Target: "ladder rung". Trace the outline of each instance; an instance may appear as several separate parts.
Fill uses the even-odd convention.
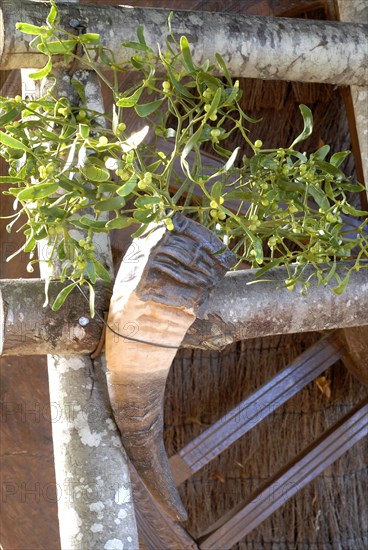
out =
[[[207,530],[199,545],[201,550],[228,548],[242,539],[289,499],[353,446],[357,442],[368,434],[368,399],[366,399],[356,407],[306,449],[274,476],[250,498],[247,504],[241,503]]]
[[[298,392],[338,360],[342,354],[342,344],[336,339],[335,331],[323,338],[307,350],[294,361],[264,385],[193,440],[170,459],[170,465],[177,485],[189,478],[192,474],[203,467],[266,417]]]

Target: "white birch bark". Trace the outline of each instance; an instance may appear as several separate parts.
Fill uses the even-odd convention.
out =
[[[102,359],[93,362],[89,356],[47,355],[56,481],[58,493],[58,510],[61,545],[62,550],[79,550],[83,548],[98,550],[136,550],[138,546],[137,534],[127,461],[118,430],[114,421],[107,392],[105,370]],[[102,97],[98,82],[92,74],[85,74],[86,94],[90,108],[103,111]],[[109,240],[105,234],[97,234],[93,240],[101,262],[112,271],[112,259]],[[43,243],[39,250],[40,260],[41,277],[49,276],[48,250]],[[27,72],[23,71],[23,93],[32,94],[33,81],[29,81]],[[71,89],[66,72],[61,81],[63,92]],[[39,92],[34,89],[33,95]]]
[[[306,82],[323,82],[338,85],[368,85],[366,40],[368,27],[362,23],[343,23],[339,22],[251,16],[235,14],[186,11],[175,11],[172,23],[173,31],[177,37],[185,34],[191,43],[194,60],[201,64],[207,59],[214,60],[214,53],[218,52],[223,56],[231,74],[236,77],[243,77]],[[73,5],[66,7],[58,3],[61,15],[61,24],[67,28],[72,19],[88,20],[88,31],[100,33],[102,41],[114,52],[117,63],[124,63],[130,60],[131,50],[122,47],[120,42],[136,40],[136,28],[143,24],[148,44],[155,48],[158,43],[164,47],[165,30],[170,11],[157,8],[148,9],[123,6],[107,6],[102,2],[97,5]],[[0,60],[4,69],[43,66],[45,57],[29,49],[31,37],[14,30],[15,23],[20,20],[37,25],[46,20],[48,5],[39,3],[36,11],[31,2],[16,0],[9,3],[0,0]]]
[[[359,272],[352,271],[348,286],[342,295],[336,295],[330,289],[318,285],[316,278],[311,279],[307,296],[300,295],[297,288],[292,291],[282,288],[289,272],[283,267],[274,267],[267,274],[268,281],[254,284],[256,270],[251,269],[229,273],[199,309],[195,322],[184,337],[182,347],[209,349],[221,349],[235,341],[265,336],[327,330],[368,325],[368,299],[367,268],[362,268]],[[100,329],[97,324],[93,329],[94,321],[88,325],[89,331],[83,337],[82,327],[78,325],[79,314],[70,313],[67,303],[82,303],[76,289],[69,297],[65,308],[69,316],[68,329],[64,334],[56,334],[50,319],[51,313],[60,319],[60,312],[52,313],[42,308],[43,296],[43,286],[40,280],[24,280],[14,289],[14,280],[2,280],[0,284],[0,353],[5,356],[35,354],[62,352],[70,341],[74,341],[73,353],[86,353],[97,346]],[[95,286],[98,298],[97,311],[102,312],[102,304],[108,303],[110,293],[107,285],[97,282]],[[346,273],[339,266],[353,267],[354,261],[338,264],[337,272],[342,279]],[[50,291],[53,296],[61,289],[51,282]],[[315,268],[308,267],[305,272],[305,278],[309,277]]]

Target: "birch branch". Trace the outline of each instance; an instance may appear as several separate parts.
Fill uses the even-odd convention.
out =
[[[215,52],[219,52],[224,58],[233,76],[277,80],[329,83],[337,85],[355,85],[364,86],[368,84],[367,53],[366,49],[368,26],[362,23],[345,23],[325,21],[265,17],[188,11],[176,11],[172,23],[175,36],[186,35],[192,45],[195,62],[201,63],[207,59],[213,60]],[[71,31],[70,23],[73,19],[88,20],[88,31],[99,33],[103,42],[113,51],[119,65],[130,60],[131,50],[121,47],[121,42],[136,40],[136,30],[139,25],[144,25],[148,43],[156,48],[157,43],[164,47],[164,31],[170,11],[161,9],[128,8],[123,6],[85,6],[76,4],[70,5],[57,2],[61,17],[61,26]],[[3,70],[27,67],[42,67],[46,60],[41,54],[30,50],[29,43],[32,37],[15,30],[15,24],[19,21],[39,25],[45,22],[48,11],[48,4],[16,0],[10,2],[2,0],[0,4],[0,62]]]
[[[121,550],[125,548],[136,548],[138,544],[127,460],[112,413],[107,392],[105,373],[100,360],[96,362],[86,355],[64,355],[73,346],[71,342],[47,357],[51,408],[58,413],[56,421],[52,422],[52,430],[55,464],[55,478],[59,489],[58,510],[61,546],[62,550],[78,550],[82,548],[99,548],[109,550]],[[102,95],[96,75],[84,73],[87,100],[91,107],[103,112]],[[98,234],[93,240],[101,262],[112,272],[112,259],[110,245],[107,235]],[[77,101],[71,82],[71,76],[61,68],[54,93],[68,96],[72,104]],[[40,243],[39,250],[41,276],[50,276],[50,258],[56,271],[60,271],[57,258],[50,256],[50,251],[45,243]],[[63,333],[67,328],[60,317],[57,325],[51,322],[54,334]],[[23,69],[23,90],[29,92],[34,84]],[[35,324],[35,305],[31,296],[33,319]],[[80,317],[78,322],[83,331],[84,323]],[[71,341],[79,340],[75,332]],[[34,96],[42,91],[35,87]]]
[[[254,269],[229,273],[198,311],[196,320],[185,336],[182,346],[206,349],[220,349],[237,340],[271,335],[324,330],[368,325],[368,275],[366,269],[352,273],[348,287],[340,297],[327,288],[319,287],[312,280],[308,296],[302,296],[297,292],[279,288],[287,276],[285,268],[273,268],[266,275],[271,282],[250,284],[255,278]],[[97,346],[102,328],[100,318],[90,319],[88,305],[76,288],[59,312],[52,312],[49,307],[43,308],[44,295],[43,280],[0,280],[0,355],[28,355],[44,353],[64,354],[91,353]],[[95,286],[96,294],[96,312],[101,315],[108,310],[112,287],[99,281]],[[61,283],[51,282],[50,287],[51,298],[59,292]],[[120,326],[120,331],[127,337],[132,334],[129,324],[125,328]],[[56,330],[64,317],[63,330]],[[87,325],[80,325],[80,318],[86,319]]]

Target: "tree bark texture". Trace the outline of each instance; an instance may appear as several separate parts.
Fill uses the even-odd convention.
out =
[[[272,268],[267,275],[269,282],[251,284],[255,279],[255,270],[246,270],[229,273],[198,310],[195,322],[184,337],[181,347],[209,349],[218,350],[237,340],[280,334],[326,330],[330,329],[368,325],[368,278],[366,269],[352,273],[348,286],[342,295],[337,296],[329,288],[319,287],[312,280],[308,296],[301,296],[296,289],[292,291],[280,287],[287,276],[285,268]],[[76,288],[59,312],[53,312],[49,307],[43,308],[44,294],[44,281],[35,279],[29,280],[0,280],[0,353],[5,356],[16,355],[31,355],[45,353],[62,354],[89,354],[97,347],[102,329],[102,323],[98,317],[90,318],[87,302]],[[112,287],[100,281],[96,283],[96,310],[101,316],[108,310]],[[119,331],[126,336],[134,335],[136,328],[128,322]],[[61,287],[61,283],[51,282],[49,291],[51,298],[57,295]],[[80,319],[88,322],[85,326],[81,326]]]
[[[244,339],[271,335],[296,333],[368,325],[368,270],[363,268],[358,272],[352,272],[350,280],[344,293],[338,296],[329,288],[318,286],[316,278],[311,279],[307,296],[299,294],[297,286],[295,290],[282,288],[287,277],[285,268],[275,267],[265,274],[266,282],[253,283],[255,278],[253,269],[229,273],[197,313],[197,319],[188,332],[183,342],[183,347],[199,347],[203,349],[221,349],[232,342]],[[306,280],[314,268],[308,265],[304,273]],[[345,272],[338,268],[337,272],[343,277]]]
[[[186,513],[176,489],[169,465],[163,441],[163,401],[166,381],[172,362],[185,334],[195,319],[198,308],[235,262],[235,257],[229,250],[219,253],[224,246],[222,242],[212,231],[180,214],[173,216],[174,229],[169,232],[164,224],[160,224],[136,241],[136,257],[128,263],[123,260],[115,282],[107,323],[117,332],[106,331],[106,356],[108,372],[107,377],[109,393],[114,415],[121,432],[124,447],[139,475],[153,497],[173,520],[186,520]],[[128,341],[116,334],[128,325],[132,328],[132,336],[141,341]]]
[[[45,300],[44,289],[44,281],[39,279],[19,279],[17,280],[0,280],[0,353],[7,355],[63,354],[68,355],[83,354],[91,354],[96,348],[103,328],[103,324],[99,316],[103,317],[108,310],[111,293],[111,286],[107,283],[99,282],[96,286],[96,315],[93,320],[90,315],[88,300],[75,288],[70,299],[57,311],[52,311],[50,305],[42,307]],[[50,284],[49,293],[49,301],[51,305],[65,284],[55,281]]]
[[[236,14],[176,11],[172,23],[175,36],[186,35],[191,43],[195,61],[201,63],[207,59],[213,60],[215,52],[219,52],[224,58],[233,76],[277,80],[329,83],[337,85],[353,85],[364,86],[368,85],[367,54],[366,46],[368,26],[362,23],[345,23],[326,21],[250,16]],[[144,25],[148,43],[154,47],[159,43],[164,46],[163,38],[169,11],[160,9],[129,8],[122,6],[99,6],[65,5],[58,3],[61,16],[61,25],[71,31],[70,20],[77,19],[88,22],[88,32],[98,32],[104,42],[114,53],[119,64],[129,60],[132,51],[121,47],[121,42],[136,40],[136,27]],[[11,2],[0,0],[0,59],[3,70],[31,67],[42,67],[46,57],[30,50],[29,43],[32,37],[15,30],[15,22],[20,21],[38,25],[44,24],[48,11],[47,4],[16,0]]]
[[[120,435],[114,420],[107,391],[105,373],[101,359],[93,362],[89,357],[79,356],[58,356],[48,355],[48,365],[53,443],[54,448],[56,481],[58,493],[58,509],[61,546],[62,550],[80,550],[80,548],[118,550],[126,549],[134,550],[138,547],[133,503],[126,455],[122,447]]]
[[[137,549],[138,541],[127,460],[110,407],[105,378],[101,363],[83,355],[65,355],[65,348],[57,355],[47,355],[51,408],[55,406],[60,415],[52,425],[56,483],[60,490],[58,501],[58,509],[61,550],[77,550],[84,548],[111,550]],[[84,81],[88,106],[103,113],[103,105],[100,87],[95,74],[84,71],[80,76]],[[108,235],[98,233],[93,239],[99,261],[112,273],[112,257]],[[45,242],[39,244],[40,276],[50,277],[50,259],[57,274],[60,269],[58,258],[50,257],[51,251]],[[77,104],[74,90],[70,83],[71,75],[61,67],[58,71],[58,83],[53,93],[68,96],[72,104]],[[23,92],[31,90],[32,82],[22,70],[24,78]],[[54,332],[68,330],[59,317],[59,325],[54,327]],[[78,320],[79,326],[88,326],[88,314]],[[38,95],[39,89],[35,88],[34,95]]]

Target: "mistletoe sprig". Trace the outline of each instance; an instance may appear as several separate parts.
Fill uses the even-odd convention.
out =
[[[75,285],[87,282],[91,287],[98,277],[109,281],[109,274],[97,259],[92,238],[94,234],[139,224],[133,235],[142,235],[150,223],[164,222],[169,230],[173,229],[172,217],[177,211],[190,216],[211,229],[236,253],[239,265],[247,261],[263,278],[270,267],[285,265],[288,275],[283,285],[291,290],[298,283],[302,292],[306,292],[311,277],[317,277],[320,284],[326,285],[334,281],[333,292],[342,293],[352,271],[368,266],[367,214],[349,204],[348,194],[361,192],[363,186],[350,180],[339,168],[350,151],[331,154],[328,144],[308,155],[294,148],[309,136],[313,129],[312,113],[306,105],[300,106],[305,128],[287,148],[264,149],[261,140],[250,140],[248,126],[257,123],[241,109],[239,83],[232,80],[222,56],[215,54],[215,66],[207,62],[200,66],[194,62],[188,41],[183,35],[178,41],[172,32],[169,18],[165,50],[147,45],[142,27],[137,28],[137,41],[121,44],[132,51],[129,62],[118,65],[112,51],[101,43],[99,34],[89,33],[75,35],[60,27],[57,5],[51,0],[51,8],[45,26],[18,23],[18,30],[35,37],[30,43],[48,58],[44,68],[30,76],[35,79],[52,78],[55,60],[76,61],[99,76],[112,91],[113,105],[110,113],[99,113],[89,108],[83,85],[76,75],[72,82],[79,97],[79,105],[72,105],[67,97],[57,97],[52,88],[37,100],[0,97],[0,154],[9,164],[9,175],[0,178],[0,183],[13,184],[3,193],[13,195],[15,212],[7,227],[9,232],[21,219],[25,240],[21,249],[30,255],[29,271],[37,260],[34,256],[38,241],[46,241],[62,264],[61,280],[73,280],[52,305],[57,310]],[[232,151],[226,144],[235,135],[240,135],[252,153],[239,159],[239,147]],[[128,133],[125,121],[128,110],[133,110],[144,122],[138,132]],[[138,83],[122,92],[119,87],[121,75],[133,70],[140,73]],[[354,258],[355,262],[342,277],[336,270],[337,261]],[[204,149],[211,149],[219,160],[209,165]],[[345,226],[345,217],[356,220],[353,231]],[[314,266],[313,275],[303,278],[305,267]],[[75,238],[76,229],[85,231],[85,238]]]

